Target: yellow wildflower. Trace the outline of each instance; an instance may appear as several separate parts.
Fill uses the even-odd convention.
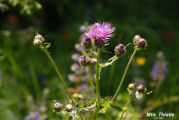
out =
[[[143,57],[140,57],[136,58],[136,63],[138,66],[142,66],[146,63],[146,59]]]

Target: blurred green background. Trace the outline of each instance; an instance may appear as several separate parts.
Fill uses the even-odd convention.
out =
[[[127,85],[136,78],[142,78],[145,82],[148,90],[152,90],[154,92],[149,95],[140,103],[133,103],[133,109],[137,108],[132,114],[136,113],[141,114],[145,108],[151,107],[150,100],[156,108],[151,112],[165,112],[174,113],[175,117],[171,119],[178,120],[179,106],[178,98],[179,92],[179,61],[178,63],[179,57],[179,0],[173,0],[172,1],[166,0],[102,0],[41,0],[37,1],[33,0],[0,0],[0,85],[0,120],[20,120],[25,118],[25,116],[29,114],[29,111],[37,111],[31,106],[46,106],[46,109],[42,113],[45,119],[53,120],[60,119],[53,111],[51,107],[54,100],[65,102],[66,96],[54,70],[49,63],[48,59],[40,49],[33,46],[33,39],[37,32],[38,33],[42,34],[46,40],[51,43],[50,52],[62,72],[65,79],[69,86],[73,86],[74,83],[69,82],[67,75],[73,72],[70,69],[71,64],[74,63],[71,59],[71,55],[77,52],[74,47],[74,44],[79,42],[80,35],[82,34],[79,30],[80,25],[82,25],[86,22],[90,24],[97,22],[111,22],[116,28],[114,36],[110,41],[110,45],[106,47],[106,51],[111,52],[102,54],[102,60],[112,57],[113,50],[116,45],[120,43],[126,44],[132,41],[134,35],[138,34],[145,38],[148,42],[148,48],[136,54],[136,58],[142,58],[146,60],[145,64],[136,66],[135,61],[128,73],[127,77],[125,80],[121,93],[122,94],[127,95]],[[102,96],[112,96],[117,88],[121,78],[124,68],[127,63],[129,58],[132,53],[132,45],[127,50],[127,55],[118,61],[113,66],[105,68],[102,72],[101,82],[100,87]],[[156,59],[156,55],[158,51],[162,51],[168,64],[167,67],[169,71],[160,86],[158,92],[155,92],[155,88],[150,85],[152,81],[151,72]],[[175,97],[171,101],[170,99],[163,105],[160,104],[166,99]],[[100,118],[108,120],[108,117],[103,116]],[[153,119],[151,118],[146,118],[144,114],[144,117],[139,119]],[[47,96],[48,90],[50,92]]]

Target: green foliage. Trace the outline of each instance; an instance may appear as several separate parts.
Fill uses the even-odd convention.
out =
[[[35,0],[0,0],[0,4],[1,4],[0,10],[4,11],[9,9],[9,6],[7,5],[10,5],[14,7],[19,6],[20,6],[20,12],[24,14],[31,15],[33,12],[42,8],[41,4]]]

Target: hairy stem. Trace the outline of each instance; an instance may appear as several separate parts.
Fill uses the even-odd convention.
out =
[[[54,68],[57,74],[61,81],[66,92],[69,99],[73,102],[74,102],[69,92],[68,91],[67,85],[66,85],[64,80],[61,74],[54,61],[50,54],[47,50],[48,49],[44,48],[42,49],[45,54],[46,54],[50,61],[50,62]]]
[[[88,67],[89,71],[89,74],[91,86],[93,96],[96,100],[95,93],[95,92],[93,84],[93,79],[92,75],[91,66]]]
[[[113,97],[111,102],[113,102],[116,98],[121,88],[124,81],[126,75],[129,67],[133,58],[137,51],[135,48],[134,51],[131,57],[130,58],[130,59],[126,67],[121,80],[117,90],[116,91]]]
[[[97,51],[97,56],[96,69],[96,77],[95,75],[96,89],[97,96],[96,103],[96,107],[92,117],[92,120],[95,120],[96,118],[97,113],[98,111],[100,100],[100,89],[99,84],[100,70],[99,57],[100,59],[100,48],[98,48]]]
[[[100,89],[99,84],[100,70],[99,62],[100,54],[100,48],[98,48],[97,51],[97,57],[96,70],[96,91],[97,93],[98,101],[100,101]]]
[[[73,105],[75,105],[75,103],[70,94],[68,91],[67,85],[66,84],[58,68],[57,67],[57,66],[54,61],[50,54],[47,50],[46,48],[41,48],[45,54],[46,54],[49,59],[57,74],[60,79],[67,94],[68,98],[72,101]],[[81,119],[83,120],[83,118],[79,111],[77,111],[80,116]]]

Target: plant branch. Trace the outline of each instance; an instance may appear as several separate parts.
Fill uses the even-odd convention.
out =
[[[96,69],[96,89],[98,100],[99,102],[100,100],[100,91],[99,84],[100,70],[99,62],[100,52],[100,48],[98,48],[97,51],[97,56]]]
[[[130,99],[129,99],[126,105],[123,109],[123,110],[121,114],[120,120],[122,120],[124,114],[127,109],[129,102],[130,104]]]
[[[108,59],[108,60],[101,64],[100,65],[101,68],[111,65],[119,58],[116,56],[114,56]]]
[[[61,81],[66,92],[69,99],[70,100],[72,101],[73,105],[75,105],[75,103],[70,94],[68,91],[67,85],[66,84],[58,68],[57,67],[57,66],[54,61],[50,54],[46,48],[41,48],[44,53],[46,54],[49,59],[57,74]],[[77,111],[81,119],[83,120],[83,118],[79,111]]]
[[[130,59],[126,67],[121,80],[117,90],[116,91],[113,97],[111,102],[113,102],[116,98],[121,88],[124,81],[126,75],[129,67],[131,63],[133,58],[137,51],[135,48],[134,51],[131,57],[130,58]]]
[[[69,99],[73,102],[74,102],[69,92],[68,91],[67,85],[66,85],[64,80],[61,74],[54,61],[50,54],[47,50],[46,48],[42,48],[43,52],[46,54],[50,61],[50,62],[54,68],[57,74],[61,81],[66,92]]]

